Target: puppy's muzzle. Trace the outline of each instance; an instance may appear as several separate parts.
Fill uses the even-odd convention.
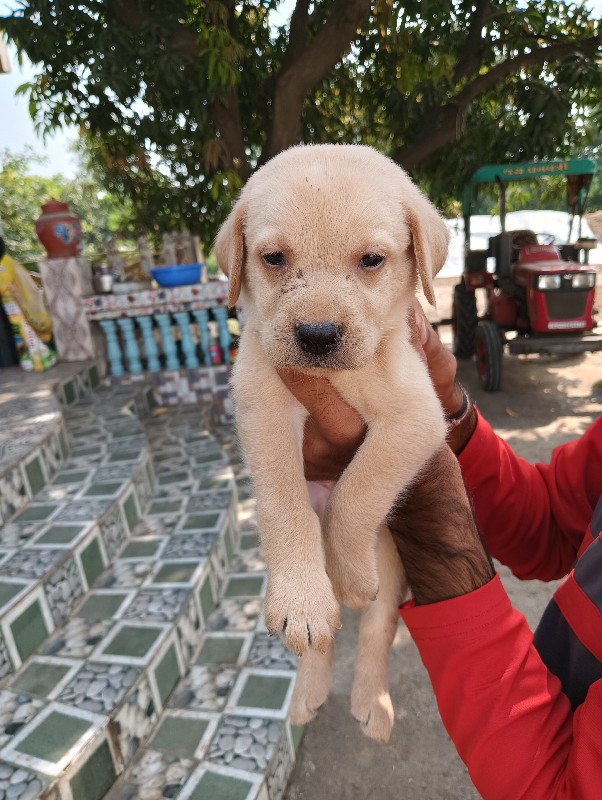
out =
[[[322,355],[334,352],[341,346],[341,328],[334,323],[328,322],[315,324],[301,323],[296,326],[295,333],[296,340],[300,349],[309,354],[316,355]]]

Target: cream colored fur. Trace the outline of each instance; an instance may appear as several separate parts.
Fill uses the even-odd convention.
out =
[[[339,603],[364,610],[350,707],[368,735],[387,741],[394,719],[388,688],[388,655],[397,624],[397,606],[404,590],[403,571],[385,519],[393,503],[445,440],[445,421],[425,366],[411,345],[408,316],[418,279],[428,300],[434,301],[432,278],[444,264],[449,236],[440,216],[399,167],[370,147],[324,145],[291,148],[267,163],[249,180],[215,241],[218,263],[230,279],[230,306],[240,298],[246,318],[232,380],[237,428],[256,489],[258,525],[269,579],[264,608],[267,629],[282,634],[287,646],[302,656],[291,709],[293,722],[307,722],[326,699],[330,685],[334,632],[339,626]],[[293,368],[303,374],[325,376],[367,423],[368,434],[351,463],[334,486],[308,486],[304,478],[302,448],[306,410],[292,395],[278,375],[277,368]],[[332,323],[340,326],[341,338],[337,352],[316,356],[302,351],[294,334],[299,324]],[[375,253],[385,256],[381,267],[370,272],[359,266],[363,255]],[[286,266],[269,266],[262,257],[275,251],[285,254]]]

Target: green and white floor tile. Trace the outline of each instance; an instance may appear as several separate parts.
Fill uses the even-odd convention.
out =
[[[266,574],[259,554],[249,482],[241,468],[231,427],[220,428],[214,437],[205,431],[207,414],[190,406],[149,415],[149,396],[133,387],[102,389],[87,395],[99,380],[89,369],[85,380],[72,376],[70,389],[59,388],[60,397],[74,404],[62,410],[64,443],[57,437],[55,450],[41,449],[17,467],[26,484],[27,504],[0,529],[0,798],[64,800],[149,800],[168,797],[202,800],[280,800],[292,766],[298,734],[285,720],[295,675],[295,659],[277,639],[268,638],[260,614]]]

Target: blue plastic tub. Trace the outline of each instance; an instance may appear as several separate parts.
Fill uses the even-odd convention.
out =
[[[167,287],[180,286],[194,284],[199,282],[201,274],[201,263],[187,264],[174,265],[152,268],[151,273],[153,278],[160,286]]]

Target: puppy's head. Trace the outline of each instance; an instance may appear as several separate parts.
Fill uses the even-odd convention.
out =
[[[434,304],[433,277],[442,267],[447,253],[448,231],[442,219],[401,168],[377,151],[363,146],[321,145],[296,147],[279,154],[250,178],[216,240],[215,249],[219,266],[230,277],[229,304],[234,305],[241,293],[249,324],[260,337],[263,346],[275,367],[357,369],[374,355],[382,339],[405,318],[419,279],[428,301]]]

